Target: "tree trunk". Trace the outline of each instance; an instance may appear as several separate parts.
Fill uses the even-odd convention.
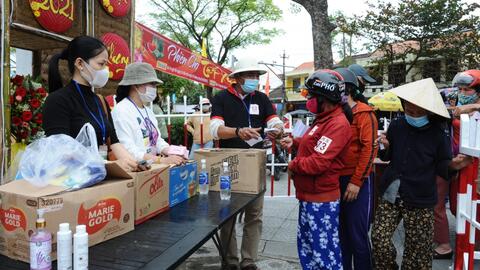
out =
[[[314,51],[314,63],[315,69],[332,68],[333,64],[332,47],[331,33],[336,27],[329,21],[328,10],[328,0],[293,0],[304,7],[311,16],[312,24],[312,28]]]

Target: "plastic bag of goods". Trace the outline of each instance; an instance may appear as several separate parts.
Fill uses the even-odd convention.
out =
[[[79,133],[77,140],[67,135],[53,135],[46,138],[42,138],[34,142],[27,147],[21,159],[16,179],[24,179],[34,185],[41,187],[49,185],[62,186],[72,189],[84,188],[95,184],[105,179],[106,175],[105,162],[98,152],[97,143],[95,133],[93,128],[90,124],[86,124]]]

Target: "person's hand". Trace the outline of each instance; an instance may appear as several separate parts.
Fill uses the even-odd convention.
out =
[[[143,164],[141,163],[137,163],[137,168],[133,171],[137,172],[146,171],[152,168],[151,167],[148,163]]]
[[[293,139],[289,137],[286,137],[282,139],[281,138],[280,143],[281,147],[286,150],[290,149],[293,145]]]
[[[459,117],[462,114],[470,114],[480,109],[480,104],[466,104],[468,105],[457,106],[454,111],[453,114],[455,117]]]
[[[261,131],[261,128],[241,128],[238,133],[241,140],[247,141],[251,139],[256,139],[261,137],[259,132]]]
[[[172,156],[164,157],[160,157],[159,159],[159,163],[166,164],[172,165],[171,164],[178,166],[184,164],[186,161],[183,157],[175,155],[170,155]]]
[[[121,168],[128,172],[133,172],[137,170],[138,165],[136,161],[132,159],[124,158],[125,159],[120,159],[115,161]]]
[[[359,190],[360,192],[360,187],[357,186],[357,185],[350,183],[349,183],[346,189],[346,191],[343,198],[346,202],[350,202],[356,200],[358,196]]]
[[[382,133],[377,140],[379,141],[377,142],[383,144],[385,148],[388,148],[389,146],[389,142],[387,138],[385,133]]]
[[[473,157],[464,155],[462,154],[458,154],[457,156],[453,158],[451,162],[449,167],[455,170],[459,170],[466,167],[472,163],[473,161]]]
[[[274,126],[279,130],[267,132],[267,136],[271,141],[272,139],[272,141],[281,137],[283,133],[283,127],[279,126]]]

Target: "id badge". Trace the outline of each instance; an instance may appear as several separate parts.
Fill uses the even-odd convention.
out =
[[[257,104],[251,104],[250,107],[250,114],[253,115],[259,115],[259,105]]]
[[[101,157],[105,160],[109,159],[108,158],[108,146],[106,145],[100,145],[99,148],[99,153]]]

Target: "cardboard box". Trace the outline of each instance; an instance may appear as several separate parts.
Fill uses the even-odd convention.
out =
[[[169,209],[169,181],[170,165],[165,165],[153,164],[151,170],[131,174],[135,182],[135,226]]]
[[[196,195],[198,187],[197,172],[197,162],[192,162],[184,165],[170,168],[170,177],[169,181],[170,189],[169,195],[170,199],[170,208]]]
[[[29,236],[35,229],[35,222],[37,218],[36,210],[43,207],[46,211],[45,216],[48,231],[52,233],[52,259],[56,259],[56,234],[60,223],[68,222],[73,233],[77,224],[86,224],[89,235],[89,245],[92,246],[126,233],[134,229],[134,195],[135,191],[133,179],[115,164],[109,164],[107,167],[108,179],[118,177],[131,179],[106,180],[94,186],[75,191],[67,192],[65,187],[49,186],[41,188],[32,185],[24,180],[16,180],[0,187],[0,254],[22,261],[29,262]]]
[[[205,159],[208,172],[209,172],[210,190],[215,191],[220,191],[220,187],[219,178],[222,171],[223,162],[228,162],[232,185],[232,192],[242,193],[257,194],[264,191],[266,186],[266,154],[265,150],[259,149],[204,149],[195,151],[195,159],[200,165],[201,159]]]

